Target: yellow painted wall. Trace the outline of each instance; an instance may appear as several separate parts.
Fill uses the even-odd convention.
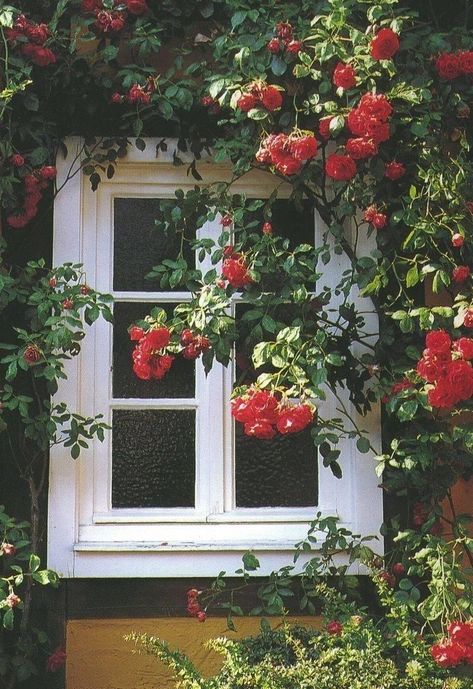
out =
[[[197,667],[207,675],[219,669],[220,661],[218,654],[208,650],[203,645],[206,640],[226,634],[233,638],[258,633],[260,620],[256,618],[236,618],[237,633],[225,632],[225,619],[211,617],[204,624],[188,618],[159,618],[154,619],[126,619],[74,620],[67,623],[67,650],[66,689],[172,689],[174,685],[170,671],[158,660],[149,656],[142,656],[132,653],[135,647],[133,643],[125,641],[123,637],[130,632],[149,633],[159,637],[188,654]],[[318,619],[311,617],[289,618],[290,623],[299,623],[309,626],[318,626]],[[276,619],[272,621],[273,628],[282,623]]]

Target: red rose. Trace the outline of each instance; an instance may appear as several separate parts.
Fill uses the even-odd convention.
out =
[[[455,392],[452,388],[449,381],[445,378],[440,378],[434,388],[429,390],[427,396],[428,402],[432,407],[449,409],[458,401]]]
[[[343,630],[343,626],[340,622],[336,620],[331,620],[333,621],[328,622],[326,626],[326,629],[329,634],[337,636],[342,634]]]
[[[464,655],[464,648],[458,644],[450,641],[451,640],[444,640],[437,644],[434,644],[431,648],[431,655],[437,664],[442,667],[454,667],[462,662]]]
[[[231,402],[231,414],[238,422],[243,423],[250,423],[253,419],[254,415],[252,410],[251,403],[250,399],[246,399],[242,397],[236,397]]]
[[[442,53],[437,58],[435,62],[435,68],[438,74],[441,79],[450,80],[454,79],[461,75],[462,71],[460,60],[458,54],[446,53]]]
[[[392,588],[394,588],[396,584],[396,580],[394,575],[390,573],[386,570],[382,570],[379,574],[380,579],[386,583],[386,584]]]
[[[46,668],[47,672],[55,672],[65,665],[66,661],[66,653],[64,648],[60,646],[55,649],[55,650],[49,657],[46,664]]]
[[[331,133],[330,130],[330,123],[333,118],[331,117],[333,116],[327,116],[322,118],[319,122],[319,132],[322,137],[326,139],[330,138]]]
[[[129,103],[134,103],[149,104],[151,99],[151,95],[141,86],[135,83],[129,90],[127,95],[127,99]]]
[[[294,54],[296,55],[301,51],[302,47],[302,42],[298,40],[291,40],[286,46],[286,52],[290,54]]]
[[[113,33],[121,31],[125,25],[125,16],[123,12],[101,10],[96,13],[96,20],[95,25],[97,29],[104,33]]]
[[[458,54],[459,63],[462,73],[466,75],[469,75],[473,73],[473,51],[463,51]]]
[[[391,116],[393,109],[388,99],[384,94],[366,93],[361,97],[358,107],[359,111],[364,115],[377,118],[382,121],[386,120]]]
[[[257,420],[245,424],[244,429],[245,435],[249,436],[253,436],[260,439],[267,440],[272,439],[276,434],[276,432],[273,425],[268,422],[264,420]]]
[[[425,350],[424,355],[419,361],[416,368],[418,375],[428,382],[433,383],[435,382],[445,373],[447,364],[451,361],[451,357],[450,352],[446,353],[442,353],[438,355],[432,354],[429,350]]]
[[[74,308],[74,304],[72,300],[67,298],[63,300],[62,305],[63,309],[68,310],[70,310]]]
[[[141,340],[144,336],[145,334],[144,330],[140,327],[136,326],[132,326],[128,331],[129,335],[131,341],[137,341]]]
[[[24,360],[30,365],[37,363],[41,358],[41,352],[37,346],[33,344],[26,346],[23,355]]]
[[[362,137],[356,138],[349,138],[346,144],[346,152],[355,160],[365,159],[373,156],[378,153],[378,146],[373,140]]]
[[[317,154],[318,144],[316,138],[312,135],[306,135],[301,138],[295,139],[290,143],[290,151],[296,160],[301,162],[309,160]]]
[[[26,56],[31,58],[34,64],[43,67],[47,66],[56,62],[56,57],[54,53],[48,48],[32,44],[27,44],[22,47],[22,53]]]
[[[152,376],[158,380],[164,377],[171,367],[175,357],[170,355],[160,355],[152,358],[151,362],[151,368]]]
[[[447,630],[449,637],[455,642],[465,645],[473,645],[473,624],[469,622],[454,621],[448,625]]]
[[[282,434],[287,434],[296,433],[305,429],[313,421],[314,415],[313,409],[308,404],[299,404],[297,405],[287,407],[281,411],[277,420],[277,430]]]
[[[398,562],[392,566],[392,570],[393,574],[397,577],[400,577],[404,575],[406,571],[406,569],[402,563]]]
[[[279,22],[276,26],[276,32],[279,37],[284,39],[291,38],[293,34],[293,28],[291,24],[286,22]]]
[[[201,623],[205,622],[206,618],[206,614],[204,610],[203,612],[202,610],[197,613],[197,618],[200,623]]]
[[[283,100],[282,94],[276,87],[272,86],[266,86],[262,91],[261,99],[262,103],[266,109],[272,112],[280,108],[282,104]]]
[[[134,15],[140,15],[148,11],[148,7],[146,1],[147,0],[125,0],[126,7],[129,12]]]
[[[282,151],[273,153],[272,157],[272,161],[275,165],[276,169],[284,175],[288,176],[296,174],[301,170],[302,165],[300,161],[293,157],[291,153]]]
[[[390,394],[393,395],[399,394],[399,393],[404,391],[413,387],[413,383],[412,383],[406,378],[403,379],[393,384],[390,391]]]
[[[469,400],[473,395],[473,367],[466,361],[459,359],[461,360],[455,360],[448,364],[446,372],[446,378],[455,396],[455,402]]]
[[[5,542],[4,541],[0,547],[0,551],[4,554],[3,555],[7,557],[11,557],[15,555],[16,551],[16,547],[12,544]]]
[[[349,112],[347,119],[348,127],[352,133],[360,137],[371,139],[376,143],[380,143],[389,139],[390,135],[390,127],[388,123],[377,117],[366,115],[363,111],[357,108]]]
[[[463,235],[459,233],[454,233],[452,236],[452,244],[455,248],[459,248],[463,246],[465,239]]]
[[[124,98],[119,92],[114,92],[111,97],[111,102],[115,104],[118,104],[123,102]]]
[[[21,598],[14,593],[10,593],[6,598],[5,600],[6,606],[10,608],[14,608],[18,606],[21,602]]]
[[[6,219],[9,226],[15,229],[20,229],[26,226],[31,219],[29,215],[23,212],[18,214],[6,216],[8,217]]]
[[[46,24],[43,23],[38,25],[32,25],[27,28],[26,33],[27,37],[34,43],[38,45],[43,45],[47,41],[51,34],[49,28]]]
[[[231,286],[237,289],[254,282],[248,272],[248,268],[243,258],[241,257],[237,259],[229,258],[224,260],[222,268],[222,276],[227,279]]]
[[[233,221],[233,217],[229,214],[225,214],[221,219],[220,222],[223,227],[228,227],[232,225]],[[223,254],[225,257],[229,257],[233,255],[233,251],[234,247],[230,245],[224,248],[224,250]]]
[[[10,164],[14,167],[21,167],[25,164],[25,160],[23,156],[20,154],[14,154],[9,158]]]
[[[336,66],[332,76],[332,81],[335,86],[345,89],[349,89],[356,85],[356,77],[357,75],[355,69],[351,65],[339,62]]]
[[[406,174],[406,170],[405,166],[401,163],[394,161],[386,163],[384,176],[393,181],[397,180],[402,177]]]
[[[469,360],[473,360],[473,339],[464,337],[457,340],[453,345],[453,349],[458,352],[462,359]]]
[[[258,103],[258,98],[254,95],[249,93],[245,93],[239,98],[237,102],[237,107],[244,112],[247,112],[252,109],[255,108]]]
[[[372,39],[370,49],[372,57],[376,60],[390,59],[399,49],[400,45],[398,36],[395,32],[388,28],[384,28],[379,30],[375,37]]]
[[[169,344],[170,338],[170,332],[168,328],[164,327],[158,327],[150,330],[145,334],[144,338],[146,347],[150,350],[156,350],[161,349],[165,347]]]
[[[272,393],[265,390],[257,390],[253,392],[251,400],[251,407],[254,415],[258,420],[265,421],[271,424],[277,423],[279,416],[279,401]]]
[[[272,224],[269,222],[265,222],[262,227],[262,231],[264,233],[262,234],[271,235],[273,231]]]
[[[56,178],[57,174],[57,170],[55,166],[42,166],[38,171],[38,173],[41,179],[46,180],[51,180]]]
[[[268,42],[267,47],[268,51],[272,53],[272,54],[276,54],[280,52],[281,48],[281,44],[279,40],[277,38],[273,38]]]
[[[452,344],[452,341],[450,336],[446,331],[442,330],[436,330],[428,333],[425,340],[426,348],[432,353],[437,354],[449,352]]]
[[[328,176],[338,181],[347,181],[351,179],[356,175],[357,171],[356,163],[354,161],[349,155],[331,154],[327,159],[325,168]]]
[[[463,266],[457,266],[452,272],[452,278],[455,283],[461,283],[467,280],[470,275],[470,268],[467,266],[461,265]]]

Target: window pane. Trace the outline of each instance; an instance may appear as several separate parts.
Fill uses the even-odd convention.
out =
[[[145,381],[140,379],[132,372],[132,353],[136,343],[130,341],[127,330],[130,325],[148,315],[153,305],[149,303],[123,302],[116,302],[114,306],[113,364],[113,398],[193,398],[195,394],[195,363],[177,355],[168,373],[160,380]],[[160,304],[168,313],[172,312],[174,305]]]
[[[195,410],[115,410],[113,414],[112,435],[113,456],[112,471],[112,505],[117,508],[142,507],[195,507]]]
[[[310,429],[292,435],[278,436],[271,440],[261,440],[244,435],[242,424],[237,423],[235,434],[236,470],[236,507],[261,507],[275,506],[293,507],[314,506],[318,503],[317,452],[310,435]]]
[[[289,199],[279,199],[271,204],[272,216],[269,220],[272,226],[273,234],[279,236],[290,239],[290,249],[302,243],[314,245],[314,207],[309,200],[305,200],[299,203]],[[251,220],[259,217],[261,222],[264,223],[264,207],[251,214]]]
[[[161,263],[165,258],[176,259],[180,246],[180,237],[166,234],[155,227],[155,219],[160,215],[160,208],[163,200],[147,198],[115,198],[114,203],[114,270],[113,289],[119,291],[160,291],[159,282],[144,279],[154,265]],[[188,264],[195,266],[194,256],[186,244],[184,254]]]

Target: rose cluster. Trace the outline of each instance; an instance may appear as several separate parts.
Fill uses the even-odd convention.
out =
[[[393,109],[389,101],[384,94],[367,93],[362,96],[357,106],[348,113],[347,120],[348,129],[353,136],[348,139],[343,153],[333,153],[326,160],[326,172],[328,176],[337,181],[348,181],[356,175],[357,171],[356,161],[372,157],[378,153],[379,144],[389,139],[390,135],[389,119],[392,113]],[[330,135],[330,118],[325,117],[320,123],[320,130],[325,139]]]
[[[131,86],[126,95],[123,95],[118,92],[114,92],[111,97],[112,103],[119,104],[125,102],[125,101],[131,104],[142,104],[146,105],[150,103],[152,94],[156,91],[156,83],[154,78],[150,77],[144,86],[136,83]]]
[[[268,51],[273,54],[277,54],[283,52],[290,55],[297,55],[302,48],[302,42],[294,37],[293,32],[293,28],[291,24],[287,22],[279,22],[276,26],[275,33],[276,35],[268,42],[267,47]]]
[[[35,65],[43,67],[47,66],[56,62],[56,56],[50,48],[45,47],[45,43],[52,37],[48,26],[44,23],[38,24],[27,19],[24,15],[20,15],[16,20],[12,28],[6,29],[6,34],[8,41],[13,43],[18,46],[22,54],[26,57],[30,58]]]
[[[275,111],[281,107],[283,100],[282,94],[277,86],[269,85],[262,81],[255,81],[246,86],[243,93],[237,101],[237,107],[244,112],[248,111],[259,106],[271,112]]]
[[[170,330],[163,326],[152,328],[146,332],[141,328],[136,326],[132,326],[129,331],[130,340],[138,342],[132,354],[133,362],[133,370],[136,376],[142,380],[161,379],[164,377],[171,367],[175,357],[165,352],[166,348],[170,342],[171,336]]]
[[[187,591],[187,611],[190,616],[197,618],[199,622],[205,622],[206,618],[206,613],[201,607],[198,598],[200,592],[197,589],[193,588]]]
[[[282,174],[287,175],[297,174],[305,163],[317,155],[318,143],[313,133],[307,131],[295,130],[289,134],[281,133],[276,135],[271,134],[263,139],[256,154],[256,159],[258,163],[274,165],[275,169]]]
[[[247,263],[243,255],[233,250],[233,246],[230,245],[224,248],[224,260],[222,266],[222,277],[226,279],[230,285],[236,289],[239,289],[253,282]]]
[[[193,333],[190,329],[184,329],[181,334],[180,341],[184,348],[181,353],[185,359],[192,360],[196,359],[204,352],[210,348],[210,343],[207,337]]]
[[[442,667],[454,667],[463,663],[469,665],[473,665],[473,622],[454,621],[447,626],[447,638],[442,639],[439,643],[435,644],[431,647],[431,654],[437,664]]]
[[[444,80],[452,80],[462,76],[469,76],[473,75],[473,51],[460,51],[455,53],[442,53],[435,59],[435,68],[439,77]]]
[[[56,178],[57,171],[54,166],[43,166],[35,170],[25,176],[24,181],[24,204],[22,209],[18,212],[7,216],[7,222],[9,226],[16,229],[25,227],[36,215],[38,210],[38,205],[42,197],[44,189],[46,189],[49,182]]]
[[[126,23],[127,13],[137,16],[141,15],[148,11],[147,0],[115,0],[114,7],[125,6],[125,9],[104,9],[102,0],[82,0],[81,10],[85,14],[93,14],[95,17],[95,28],[101,33],[109,35],[122,31]]]
[[[236,421],[244,424],[244,431],[246,435],[262,439],[272,439],[278,433],[285,435],[299,432],[303,430],[313,422],[314,416],[314,410],[311,405],[304,403],[292,405],[284,403],[272,392],[251,387],[246,393],[233,399],[231,405],[231,412]]]
[[[473,368],[471,362],[473,358],[473,339],[462,337],[453,342],[448,333],[442,330],[437,330],[426,334],[426,348],[416,367],[417,374],[431,386],[428,391],[428,402],[432,407],[449,409],[459,402],[469,400],[473,395]]]
[[[377,229],[383,229],[387,225],[388,221],[387,215],[384,213],[382,213],[376,206],[372,205],[365,209],[363,215],[363,219]]]

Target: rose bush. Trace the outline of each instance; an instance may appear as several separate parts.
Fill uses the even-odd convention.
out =
[[[473,564],[468,515],[457,514],[453,486],[472,475],[473,434],[466,415],[472,410],[472,164],[473,48],[468,1],[449,8],[442,3],[348,0],[285,2],[110,0],[62,0],[54,5],[18,0],[0,8],[2,74],[0,78],[0,192],[6,245],[2,249],[0,308],[8,348],[2,364],[0,426],[6,434],[18,420],[43,459],[58,427],[69,428],[67,440],[75,456],[92,435],[104,432],[100,421],[72,417],[69,410],[48,408],[48,395],[62,369],[62,355],[76,353],[83,315],[91,321],[108,312],[99,295],[85,288],[79,268],[68,266],[50,274],[38,261],[38,238],[48,225],[48,206],[55,192],[55,157],[67,133],[84,135],[84,172],[95,190],[103,177],[111,178],[132,137],[139,150],[146,146],[143,135],[177,136],[176,165],[184,148],[195,153],[188,172],[198,181],[201,152],[211,148],[215,161],[232,161],[235,177],[256,166],[287,185],[295,205],[310,204],[325,225],[317,247],[287,237],[278,222],[276,197],[259,202],[234,193],[231,185],[198,188],[164,204],[156,225],[192,246],[200,262],[208,256],[214,267],[204,273],[186,262],[183,252],[149,274],[165,289],[181,287],[192,291],[192,301],[178,306],[173,317],[155,310],[143,322],[131,324],[130,365],[143,380],[171,375],[174,357],[201,358],[207,370],[217,361],[227,365],[236,341],[243,342],[253,372],[235,391],[234,409],[249,434],[263,438],[309,428],[324,465],[340,475],[338,443],[341,437],[352,437],[361,452],[377,450],[377,469],[385,491],[388,517],[382,529],[396,560],[409,570],[409,584],[396,579],[396,595],[416,604],[422,596],[421,613],[442,637],[449,623],[473,616],[461,559]],[[337,396],[342,386],[348,389],[351,402],[362,412],[381,399],[384,410],[384,448],[372,448],[363,428],[354,427],[339,398],[340,417],[326,420],[316,409],[329,390]],[[376,339],[352,297],[357,291],[369,299],[380,320],[380,337]],[[194,240],[188,231],[220,216],[223,227],[218,241]],[[343,255],[348,263],[335,288],[325,287],[323,272],[333,257]],[[238,323],[228,313],[236,291],[251,307]],[[23,390],[24,381],[39,386],[40,407],[34,391]],[[433,574],[439,561],[448,569],[444,579]],[[41,480],[32,492],[33,503],[45,486]],[[15,303],[22,315],[19,326],[11,314]],[[310,595],[301,605],[312,612]],[[416,580],[427,581],[428,593]],[[161,139],[156,154],[168,144]]]

